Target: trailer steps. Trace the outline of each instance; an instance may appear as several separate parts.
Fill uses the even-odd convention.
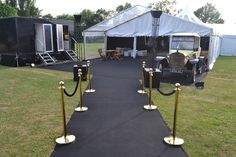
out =
[[[55,64],[55,60],[51,57],[49,53],[39,53],[40,59],[42,60],[45,65],[50,65]]]
[[[71,59],[74,61],[77,61],[78,58],[75,52],[76,51],[71,50],[67,50],[65,51],[66,53],[70,58]]]

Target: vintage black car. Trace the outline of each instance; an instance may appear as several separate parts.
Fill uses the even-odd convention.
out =
[[[175,33],[177,34],[172,34],[170,37],[170,48],[169,53],[166,57],[161,56],[157,56],[155,59],[157,62],[157,68],[161,70],[162,72],[162,77],[164,72],[166,72],[184,74],[189,78],[192,83],[194,83],[196,78],[196,74],[198,73],[202,73],[204,70],[206,65],[204,56],[200,56],[201,49],[200,46],[200,37],[198,34],[194,33]]]

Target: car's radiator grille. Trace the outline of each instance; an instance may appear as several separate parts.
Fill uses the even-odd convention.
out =
[[[185,56],[181,53],[177,53],[179,52],[170,54],[170,63],[169,61],[170,68],[183,68],[185,65]]]

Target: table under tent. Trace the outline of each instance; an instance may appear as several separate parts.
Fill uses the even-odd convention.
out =
[[[47,65],[52,64],[59,60],[76,60],[76,55],[72,50],[74,46],[71,38],[74,34],[74,22],[66,20],[50,20],[33,18],[23,17],[11,17],[7,18],[0,18],[0,62],[2,65],[13,66],[19,66],[26,65],[32,63],[42,63]]]
[[[132,49],[131,55],[134,59],[139,51],[146,50],[150,49],[149,41],[152,39],[157,40],[157,47],[154,52],[150,51],[151,53],[155,53],[154,55],[150,55],[154,57],[163,53],[168,53],[170,48],[169,45],[169,38],[171,34],[178,33],[198,33],[201,37],[201,44],[202,52],[208,61],[208,68],[212,69],[215,61],[219,54],[220,37],[212,28],[208,27],[203,24],[199,24],[194,22],[188,21],[179,17],[173,16],[163,13],[161,13],[160,17],[157,19],[152,16],[152,9],[138,5],[127,9],[117,14],[112,17],[101,22],[83,31],[84,43],[85,44],[84,48],[85,57],[87,51],[86,46],[86,42],[88,37],[100,36],[104,36],[104,43],[103,50],[112,49],[116,47],[127,48]],[[155,26],[155,21],[158,23]]]

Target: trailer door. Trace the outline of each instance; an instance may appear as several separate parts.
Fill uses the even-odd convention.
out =
[[[53,52],[53,38],[52,29],[52,25],[50,24],[43,24],[44,39],[44,43],[45,47],[43,48],[45,48],[45,52]]]
[[[64,51],[64,47],[63,34],[63,25],[59,24],[56,25],[57,35],[57,50],[60,51]]]

